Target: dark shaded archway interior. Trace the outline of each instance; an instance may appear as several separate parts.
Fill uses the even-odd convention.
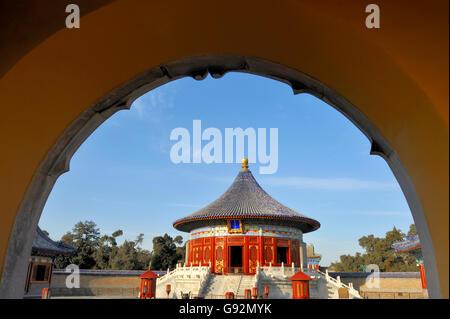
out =
[[[230,259],[229,266],[232,267],[243,267],[243,246],[230,246],[229,249],[229,261]]]

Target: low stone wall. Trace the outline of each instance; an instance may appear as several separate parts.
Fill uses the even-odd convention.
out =
[[[139,293],[140,283],[139,275],[143,274],[145,270],[134,271],[112,270],[80,270],[80,288],[66,288],[66,279],[69,274],[62,269],[57,269],[53,271],[51,286],[51,297],[82,297],[87,296],[127,298],[137,298]],[[155,273],[161,276],[166,273],[155,271]]]
[[[107,270],[80,270],[80,288],[72,288],[70,289],[66,287],[66,279],[69,274],[61,269],[56,269],[53,273],[51,287],[51,297],[84,297],[89,296],[98,297],[137,298],[139,293],[140,281],[137,277],[146,271],[137,271]],[[427,294],[422,290],[420,277],[420,273],[379,273],[379,287],[373,287],[373,283],[367,280],[370,273],[357,272],[353,273],[341,273],[329,272],[329,275],[335,278],[339,275],[342,282],[347,285],[352,282],[354,288],[359,291],[361,296],[368,299],[408,299],[427,298]],[[269,285],[271,294],[275,298],[290,298],[292,294],[292,289],[290,281],[273,283],[266,281],[262,278],[259,289],[263,289],[264,285]],[[321,298],[326,295],[326,282],[313,282],[311,289],[311,298]],[[165,298],[165,285],[168,283],[172,284],[174,292],[177,288],[174,282],[165,282],[158,287],[157,297]],[[167,272],[163,271],[153,271],[161,277]],[[185,289],[179,289],[188,291],[189,286]],[[191,283],[186,279],[186,284]],[[197,280],[194,284],[198,285]]]
[[[201,267],[184,267],[179,265],[167,275],[157,280],[156,293],[156,298],[164,298],[177,299],[182,298],[182,294],[190,293],[191,297],[198,296],[202,288],[203,284],[207,283],[210,278],[210,268],[205,266]],[[171,284],[171,291],[167,297],[166,286]]]
[[[274,299],[291,299],[292,297],[292,283],[290,280],[274,279],[266,280],[268,279],[261,279],[258,286],[258,291],[259,289],[260,294],[262,294],[265,286],[269,286],[269,298]]]
[[[421,281],[419,272],[382,272],[378,273],[379,278],[378,285],[376,283],[373,278],[368,277],[373,273],[361,272],[342,273],[334,272],[328,272],[329,275],[335,278],[339,277],[344,284],[352,283],[355,289],[359,291],[360,295],[364,298],[371,299],[421,299],[428,298],[427,292],[422,289]]]

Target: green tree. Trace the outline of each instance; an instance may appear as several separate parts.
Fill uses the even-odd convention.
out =
[[[57,268],[61,268],[61,269],[66,267],[73,262],[72,261],[73,256],[62,255],[55,258],[54,263],[55,267]],[[66,234],[62,236],[60,241],[72,246],[74,246],[73,238],[73,234],[69,232],[66,233]]]
[[[153,238],[153,252],[151,262],[151,268],[155,270],[165,270],[168,268],[174,268],[178,262],[182,259],[184,255],[182,250],[177,252],[177,244],[180,245],[184,242],[181,236],[178,236],[173,239],[172,237],[165,233],[164,236],[158,236]]]
[[[139,235],[135,241],[130,241],[126,240],[120,247],[116,247],[116,249],[113,249],[110,260],[109,265],[111,269],[143,270],[148,268],[150,263],[151,253],[147,250],[145,250],[139,247],[142,244],[144,236],[143,234],[139,234]]]
[[[381,271],[417,271],[417,267],[414,261],[414,257],[409,254],[395,254],[392,248],[392,243],[403,239],[408,235],[406,235],[394,226],[392,230],[387,232],[384,238],[380,238],[370,235],[361,237],[358,241],[359,245],[364,249],[364,254],[358,253],[354,256],[348,255],[344,255],[340,256],[340,261],[330,265],[330,269],[335,271],[346,272],[364,271],[364,266],[371,264],[377,264]],[[410,225],[410,230],[415,229],[414,225]]]
[[[135,242],[136,243],[137,257],[137,269],[150,269],[150,265],[152,256],[152,252],[149,251],[140,247],[141,246],[143,242],[144,234],[140,233]]]
[[[117,245],[116,238],[123,234],[123,230],[118,230],[113,232],[111,236],[103,235],[99,240],[99,244],[93,255],[95,260],[96,264],[93,268],[100,269],[109,269],[110,265],[110,260],[112,251],[116,249]]]
[[[418,235],[418,234],[415,224],[411,224],[409,230],[407,234],[408,238],[410,236],[414,236]]]
[[[74,245],[74,236],[71,232],[67,232],[66,234],[61,237],[61,241],[65,243],[70,245]]]
[[[186,245],[187,243],[184,244],[184,245],[176,247],[176,253],[178,257],[178,261],[176,261],[183,264],[185,263],[186,249]]]
[[[68,232],[61,237],[61,241],[77,248],[76,254],[71,256],[60,256],[55,259],[55,267],[60,268],[64,268],[70,264],[75,264],[84,269],[107,269],[130,270],[140,270],[149,269],[152,261],[156,263],[158,269],[167,269],[167,267],[174,267],[179,260],[183,261],[185,253],[185,246],[176,247],[183,243],[182,237],[178,236],[173,239],[166,234],[164,236],[156,237],[153,240],[155,251],[151,252],[141,247],[144,239],[144,234],[140,233],[134,241],[126,240],[120,247],[117,243],[117,238],[123,235],[123,230],[118,230],[109,235],[105,234],[101,236],[96,224],[92,221],[80,222],[73,227],[72,232]]]
[[[152,252],[151,252],[148,250],[137,248],[138,250],[138,258],[137,258],[139,270],[148,269],[150,269],[150,267],[152,256]]]
[[[65,234],[60,240],[77,248],[77,253],[73,256],[61,256],[55,259],[55,267],[63,268],[70,264],[78,265],[82,269],[91,269],[95,267],[96,263],[94,256],[94,253],[99,246],[100,234],[96,224],[92,221],[81,222],[81,221],[74,226],[72,231]]]

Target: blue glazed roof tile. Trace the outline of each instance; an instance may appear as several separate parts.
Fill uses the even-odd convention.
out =
[[[251,171],[245,169],[240,171],[231,186],[216,200],[200,210],[189,215],[174,222],[174,227],[179,230],[184,231],[189,231],[196,227],[198,227],[202,220],[205,220],[205,224],[210,224],[207,220],[215,219],[213,220],[231,218],[254,219],[267,219],[277,221],[277,224],[282,224],[300,228],[304,233],[316,230],[320,227],[320,223],[313,219],[307,217],[285,206],[277,201],[265,192],[252,175]]]

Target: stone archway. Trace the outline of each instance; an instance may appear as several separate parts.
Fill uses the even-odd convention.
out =
[[[291,86],[294,94],[309,93],[321,99],[338,110],[358,127],[372,143],[371,154],[382,156],[386,161],[395,175],[411,209],[422,243],[430,297],[437,298],[441,296],[435,258],[434,249],[422,206],[414,186],[405,168],[396,153],[379,131],[354,105],[320,82],[298,71],[279,64],[256,58],[230,55],[206,55],[186,58],[158,66],[133,78],[112,91],[84,111],[62,134],[47,154],[36,172],[19,208],[10,238],[0,288],[1,297],[20,298],[23,294],[28,254],[31,248],[34,234],[31,230],[36,228],[44,205],[58,177],[69,170],[70,159],[78,148],[96,128],[117,111],[129,108],[136,98],[156,87],[177,79],[188,76],[200,81],[209,74],[214,78],[219,78],[227,72],[243,72],[268,77],[285,83]]]

